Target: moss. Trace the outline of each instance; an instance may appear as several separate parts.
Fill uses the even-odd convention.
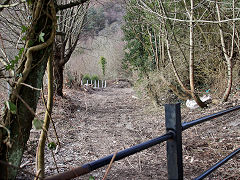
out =
[[[11,164],[17,167],[19,167],[20,166],[23,154],[23,148],[14,148],[16,149],[12,149],[12,152],[8,158],[9,162],[11,162]],[[17,174],[17,170],[18,169],[9,167],[8,170],[8,179],[15,179]]]

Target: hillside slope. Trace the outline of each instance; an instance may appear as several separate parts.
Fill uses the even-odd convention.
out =
[[[123,5],[120,1],[115,2],[102,2],[94,6],[90,7],[86,25],[85,32],[79,41],[79,45],[74,54],[67,65],[67,70],[80,76],[80,74],[86,74],[102,76],[101,65],[100,67],[99,61],[101,56],[105,57],[107,61],[106,70],[106,74],[105,78],[109,79],[113,79],[117,77],[121,76],[121,62],[124,55],[123,47],[124,47],[123,37],[123,33],[121,29],[123,22],[123,16],[125,12]]]

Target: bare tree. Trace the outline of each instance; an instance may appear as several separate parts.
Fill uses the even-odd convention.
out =
[[[221,21],[221,17],[219,5],[220,4],[216,3],[216,7],[217,15],[219,23],[219,31],[221,42],[222,50],[224,54],[224,57],[226,61],[227,65],[227,86],[222,98],[223,103],[224,102],[227,101],[231,91],[232,85],[232,63],[233,55],[235,47],[235,42],[234,44],[235,38],[235,33],[236,29],[235,22],[235,1],[233,0],[232,3],[232,19],[233,17],[232,26],[232,32],[231,41],[231,45],[228,52],[224,38],[224,34],[222,25]]]
[[[70,58],[78,43],[82,31],[84,19],[86,15],[89,4],[90,3],[87,3],[80,6],[76,6],[68,9],[66,10],[59,11],[58,16],[58,27],[57,34],[55,42],[55,46],[54,67],[55,89],[57,94],[61,96],[63,96],[63,91],[62,93],[63,85],[63,72],[65,64],[69,61]]]

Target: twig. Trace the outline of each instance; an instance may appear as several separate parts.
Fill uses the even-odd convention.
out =
[[[20,165],[20,168],[23,168],[31,162],[32,161],[29,161],[25,162],[25,163]]]
[[[129,164],[133,169],[137,170],[137,168],[133,166],[131,162],[130,162],[128,158],[126,158],[126,159]]]
[[[22,102],[26,107],[32,114],[34,117],[38,117],[35,113],[33,109],[26,103],[27,102],[23,100],[19,94],[15,91],[13,94],[22,101]]]
[[[37,171],[36,176],[34,180],[38,180],[40,177],[39,176],[41,172],[41,169]]]
[[[25,83],[20,83],[20,84],[28,87],[34,90],[42,91],[42,89],[36,88],[32,86]]]
[[[54,162],[55,165],[58,173],[59,173],[59,171],[56,160],[54,153],[52,149],[49,150],[51,151]],[[49,144],[49,140],[47,135],[47,140]]]
[[[14,77],[12,76],[8,76],[0,75],[1,80],[2,78],[6,79],[10,79]]]
[[[21,1],[11,4],[2,4],[1,3],[0,8],[5,8],[14,7],[22,3],[25,3],[27,1],[25,0],[19,0]]]
[[[117,152],[115,152],[108,167],[106,172],[102,180],[105,180],[109,172],[113,162],[116,156]]]
[[[139,171],[141,174],[142,170],[141,165],[140,153],[139,156],[139,160],[138,158],[139,162]]]
[[[86,113],[88,109],[87,102],[87,96],[86,92],[84,92],[85,97],[85,101]]]
[[[10,133],[9,128],[8,130],[5,126],[1,125],[0,124],[0,128],[2,128],[6,130],[7,132],[8,136],[4,141],[3,139],[4,144],[5,142],[7,146],[11,148],[12,144],[11,146],[10,137]]]
[[[6,51],[3,41],[1,33],[0,32],[0,37],[2,48],[1,49],[2,53],[5,57],[7,61],[8,62],[9,62],[8,59],[6,52]],[[3,60],[5,59],[1,59],[3,64],[6,65],[7,65],[6,61]]]

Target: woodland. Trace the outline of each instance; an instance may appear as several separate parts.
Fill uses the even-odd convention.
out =
[[[0,0],[0,83],[1,95],[0,138],[0,179],[41,179],[104,156],[156,136],[165,131],[164,127],[163,104],[182,103],[182,118],[188,121],[213,112],[235,106],[240,104],[240,34],[239,30],[240,20],[240,3],[236,0],[176,0],[123,0],[117,1],[92,0]],[[184,162],[187,170],[186,179],[192,179],[198,172],[197,167],[203,171],[208,164],[202,160],[207,160],[212,163],[214,159],[222,157],[221,152],[225,155],[240,145],[240,132],[239,111],[218,122],[210,123],[188,132],[189,136],[197,135],[198,143],[191,139],[184,138]],[[109,172],[103,169],[90,175],[86,175],[82,179],[105,179],[108,174],[110,179],[166,179],[166,170],[157,166],[166,167],[166,163],[151,159],[147,154],[157,154],[163,160],[164,150],[159,150],[162,145],[120,162]],[[230,170],[221,170],[208,179],[239,179],[239,156],[230,162]],[[90,82],[106,80],[106,88],[94,89]],[[195,102],[197,109],[188,109],[186,101]],[[199,156],[193,157],[192,152],[200,152]],[[210,97],[208,101],[203,100],[203,96]],[[213,150],[215,154],[207,152],[203,150]],[[207,139],[207,143],[203,143],[203,139]],[[204,134],[210,128],[211,132]],[[219,133],[220,128],[224,133]],[[219,136],[214,138],[214,134]]]

